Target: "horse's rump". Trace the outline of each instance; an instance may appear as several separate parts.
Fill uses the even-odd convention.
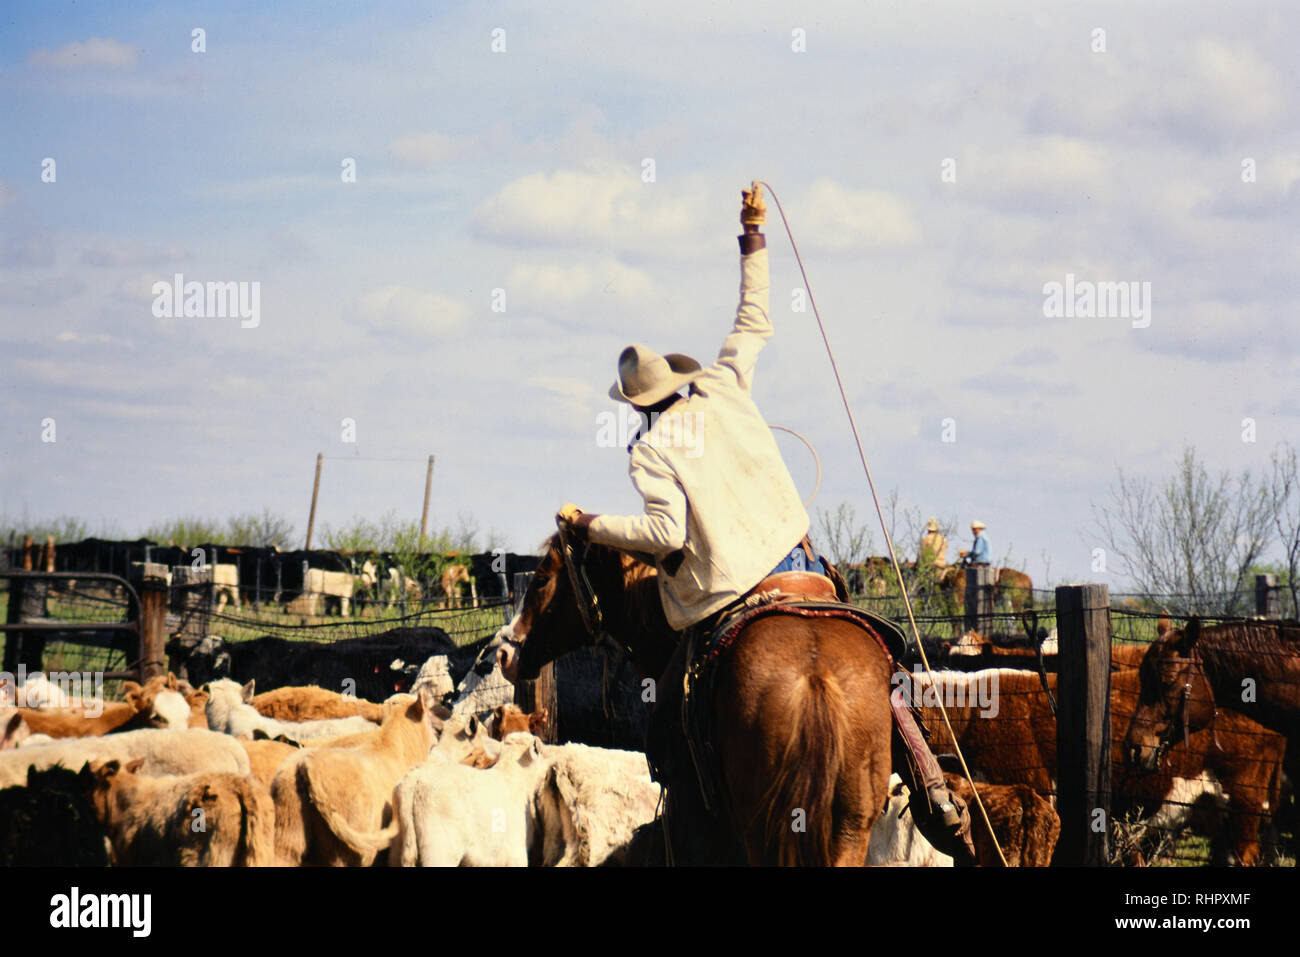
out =
[[[795,605],[744,620],[714,663],[712,707],[696,709],[713,715],[719,749],[720,804],[729,812],[753,863],[786,864],[863,863],[870,826],[884,799],[890,767],[889,652],[883,641],[856,616],[817,609],[812,615]]]

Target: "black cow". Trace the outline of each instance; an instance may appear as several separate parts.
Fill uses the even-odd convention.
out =
[[[457,646],[445,632],[435,627],[397,629],[370,637],[345,639],[333,642],[296,641],[270,636],[232,643],[211,635],[192,647],[181,639],[173,639],[167,647],[171,669],[179,674],[183,666],[187,679],[196,686],[220,678],[230,678],[244,684],[253,679],[259,692],[287,686],[315,685],[338,692],[348,691],[361,698],[380,703],[395,692],[408,691],[419,665],[432,656],[457,653]]]
[[[29,767],[26,787],[16,786],[0,790],[0,863],[4,866],[104,867],[108,865],[104,829],[97,819],[89,800],[89,792],[94,780],[87,765],[78,772],[57,766],[41,770]]]

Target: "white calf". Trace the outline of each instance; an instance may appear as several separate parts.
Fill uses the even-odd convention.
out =
[[[253,737],[255,731],[261,731],[271,738],[282,736],[299,743],[373,731],[378,728],[375,723],[359,716],[301,722],[283,722],[260,714],[251,704],[254,688],[253,681],[243,686],[230,679],[220,679],[203,686],[210,696],[206,706],[209,729],[238,737]]]
[[[535,795],[550,765],[542,753],[541,743],[535,736],[519,733],[508,736],[501,746],[501,756],[493,767],[481,771],[449,760],[436,751],[429,761],[408,773],[394,791],[394,815],[399,831],[390,851],[390,864],[408,866],[527,866],[539,826]]]

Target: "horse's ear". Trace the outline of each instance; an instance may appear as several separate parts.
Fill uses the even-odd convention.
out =
[[[1182,657],[1188,657],[1195,643],[1200,636],[1200,623],[1198,618],[1192,617],[1184,628],[1177,646],[1179,653]]]

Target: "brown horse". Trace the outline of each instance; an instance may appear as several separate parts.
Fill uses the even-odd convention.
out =
[[[870,829],[886,799],[891,766],[890,661],[874,637],[848,621],[770,615],[747,625],[719,664],[713,708],[714,747],[722,766],[721,816],[731,844],[740,844],[752,865],[860,865],[865,861]],[[599,545],[587,545],[578,566],[586,580],[575,589],[557,535],[551,539],[514,620],[503,629],[502,667],[510,680],[534,678],[542,665],[592,640],[586,621],[597,604],[606,629],[630,650],[635,665],[645,678],[661,676],[681,635],[667,626],[660,602],[656,569],[632,557]]]
[[[1195,617],[1182,629],[1171,629],[1154,642],[1141,662],[1138,705],[1125,740],[1126,760],[1132,765],[1152,770],[1177,737],[1214,725],[1219,708],[1235,711],[1289,738],[1293,749],[1300,736],[1300,622],[1241,621],[1203,628]]]
[[[992,599],[994,609],[1001,606],[1005,600],[1017,615],[1027,608],[1033,610],[1034,604],[1032,580],[1028,575],[1013,568],[1005,567],[995,569],[995,574]],[[938,582],[940,590],[959,613],[964,609],[966,585],[966,567],[952,564],[943,569]]]

